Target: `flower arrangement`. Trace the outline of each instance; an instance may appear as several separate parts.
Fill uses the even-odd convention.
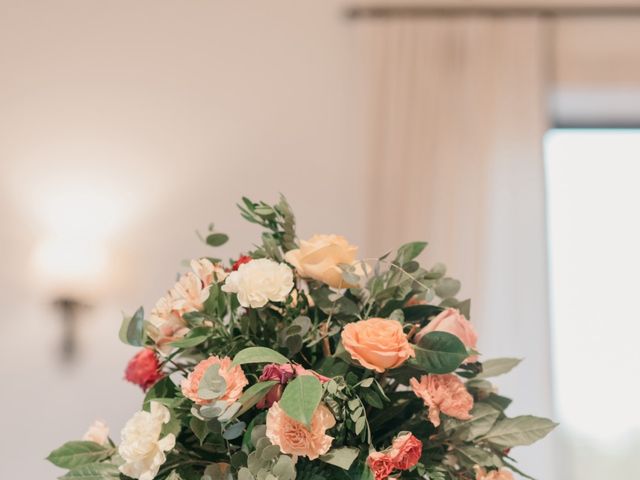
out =
[[[264,228],[261,245],[225,266],[217,257],[192,260],[191,268],[145,317],[142,308],[122,323],[120,339],[141,349],[126,367],[125,377],[146,391],[142,409],[126,423],[118,446],[109,438],[107,425],[97,421],[81,441],[67,442],[47,458],[56,465],[69,470],[62,479],[217,480],[427,479],[440,480],[509,480],[517,470],[510,448],[534,443],[556,427],[550,420],[532,416],[508,417],[505,412],[512,400],[498,394],[487,378],[508,372],[520,362],[516,359],[480,360],[476,333],[469,319],[470,301],[456,299],[461,283],[447,276],[441,263],[426,270],[416,259],[427,244],[415,241],[377,259],[359,259],[357,248],[338,235],[316,235],[308,240],[297,240],[293,213],[284,197],[275,205],[243,199],[240,209],[243,218]],[[210,228],[205,242],[214,247],[224,244],[229,237]]]

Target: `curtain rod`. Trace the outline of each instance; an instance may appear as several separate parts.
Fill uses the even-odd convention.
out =
[[[346,9],[346,17],[353,20],[376,18],[401,17],[446,16],[538,16],[561,17],[583,17],[640,16],[640,6],[618,6],[605,6],[601,7],[595,6],[573,6],[542,7],[530,6],[456,6],[376,6],[371,6],[356,6]]]

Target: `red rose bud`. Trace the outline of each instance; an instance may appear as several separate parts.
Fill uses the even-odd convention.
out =
[[[160,370],[160,363],[153,349],[146,348],[136,354],[129,362],[125,371],[125,379],[130,382],[140,386],[145,392],[164,376]]]
[[[234,263],[232,267],[232,271],[237,271],[239,267],[243,264],[249,263],[252,259],[252,257],[245,255],[241,255],[238,260]]]

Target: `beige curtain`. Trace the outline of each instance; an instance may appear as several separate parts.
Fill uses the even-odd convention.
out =
[[[394,245],[414,238],[430,241],[426,262],[444,261],[449,267],[449,273],[463,282],[463,296],[472,297],[472,319],[480,331],[480,350],[487,356],[522,356],[527,358],[517,373],[501,382],[503,392],[518,397],[512,411],[546,415],[551,413],[546,241],[545,235],[542,139],[547,126],[546,111],[547,45],[545,20],[533,17],[449,16],[426,17],[361,20],[357,27],[364,51],[367,92],[367,155],[371,165],[369,183],[369,250],[383,253]],[[520,456],[531,475],[548,480],[554,478],[550,454],[550,442],[546,442]]]

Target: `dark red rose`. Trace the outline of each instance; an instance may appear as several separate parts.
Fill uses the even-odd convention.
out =
[[[125,371],[125,379],[130,382],[140,386],[145,392],[158,381],[164,377],[163,373],[160,370],[160,363],[153,349],[146,348],[136,354],[129,362]]]

